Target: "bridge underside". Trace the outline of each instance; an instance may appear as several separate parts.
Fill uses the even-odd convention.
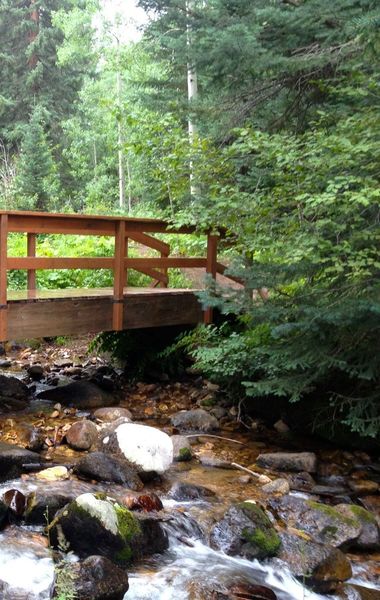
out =
[[[7,339],[21,339],[68,335],[75,335],[113,330],[113,310],[114,304],[113,289],[86,289],[8,292],[8,330]],[[180,325],[191,325],[201,322],[203,318],[201,306],[193,290],[158,288],[124,288],[123,305],[123,329],[130,329]]]

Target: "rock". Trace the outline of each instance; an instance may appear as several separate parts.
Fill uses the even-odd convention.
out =
[[[210,452],[199,454],[198,458],[201,464],[204,466],[215,468],[230,469],[234,468],[231,463],[224,460],[218,457],[214,454]]]
[[[26,423],[21,423],[16,426],[17,439],[18,445],[32,451],[37,452],[41,450],[43,446],[44,442],[44,437],[41,429],[35,427]]]
[[[62,369],[67,367],[71,367],[73,365],[73,361],[71,359],[67,358],[64,358],[60,359],[56,359],[53,364],[55,365],[53,366],[59,369]]]
[[[293,474],[289,474],[287,477],[291,490],[310,492],[315,485],[315,481],[311,475],[304,471],[297,473]]]
[[[284,532],[279,534],[281,541],[281,547],[277,557],[285,562],[294,576],[298,578],[319,593],[328,593],[334,591],[340,583],[349,579],[352,575],[351,565],[345,555],[338,549],[326,544],[318,544],[309,540],[305,537]]]
[[[368,496],[362,497],[358,499],[365,509],[366,508],[375,517],[380,528],[380,495],[372,496]]]
[[[290,432],[290,428],[289,427],[283,420],[279,420],[275,422],[273,426],[274,428],[278,433],[283,435],[286,434]]]
[[[261,467],[275,470],[286,471],[305,471],[311,473],[317,472],[317,458],[315,454],[311,452],[290,453],[286,452],[278,452],[276,453],[270,453],[260,454],[257,458],[256,463]]]
[[[28,404],[29,388],[16,377],[1,375],[0,373],[0,412],[8,412],[14,410],[23,410]]]
[[[97,556],[91,556],[79,562],[70,564],[73,576],[73,585],[75,592],[75,598],[82,600],[123,600],[124,596],[128,590],[129,586],[128,581],[128,576],[125,570],[120,568],[105,557]]]
[[[290,487],[288,481],[285,479],[278,478],[265,485],[261,488],[264,493],[271,494],[278,494],[282,495],[290,493]]]
[[[51,482],[56,481],[64,480],[69,478],[69,474],[68,469],[64,466],[55,466],[43,470],[36,473],[36,478],[42,480]]]
[[[122,504],[128,508],[129,510],[146,512],[159,511],[163,509],[163,505],[159,497],[154,493],[150,493],[152,494],[148,494],[131,497],[133,496],[123,498]]]
[[[348,484],[350,489],[358,495],[373,494],[377,493],[379,490],[379,485],[377,482],[370,480],[352,480],[348,482]]]
[[[353,517],[348,517],[334,507],[328,506],[324,504],[288,495],[280,498],[271,498],[268,503],[270,508],[286,523],[287,527],[293,527],[306,533],[316,542],[329,544],[335,547],[347,548],[352,547],[355,542],[361,534],[362,527],[357,518]]]
[[[211,547],[221,550],[230,555],[236,555],[245,556],[251,559],[262,559],[269,556],[273,556],[278,552],[280,545],[280,539],[269,519],[261,508],[255,504],[250,502],[242,502],[242,503],[231,506],[225,514],[222,520],[215,525],[211,531],[210,538]]]
[[[102,449],[107,454],[111,453],[125,458],[132,463],[137,466],[139,472],[149,473],[150,472],[163,473],[169,468],[173,460],[173,445],[170,437],[165,433],[155,428],[144,425],[129,423],[124,423],[116,428],[112,434],[103,438]]]
[[[54,547],[63,546],[68,547],[82,558],[91,557],[94,547],[102,555],[119,564],[125,565],[138,558],[166,550],[168,546],[168,537],[157,520],[151,517],[137,519],[135,515],[124,507],[105,499],[101,499],[90,493],[85,493],[76,498],[76,500],[58,512],[48,529],[51,542]]]
[[[74,423],[66,433],[66,438],[68,445],[72,448],[76,450],[88,450],[92,447],[95,446],[98,440],[98,429],[94,423],[88,420],[84,420]]]
[[[93,452],[81,458],[74,468],[74,472],[79,476],[89,479],[94,479],[98,481],[112,482],[127,486],[129,489],[138,491],[143,488],[143,484],[137,473],[135,466],[131,464],[128,460],[100,452]]]
[[[189,431],[210,432],[219,429],[219,422],[213,415],[202,409],[193,409],[195,410],[183,411],[174,414],[171,418],[172,425],[180,430]]]
[[[36,453],[25,449],[15,445],[8,444],[4,442],[0,442],[0,481],[4,481],[17,478],[24,472],[23,465],[26,464],[35,464],[41,462],[40,456]]]
[[[30,524],[44,525],[45,526],[53,520],[57,512],[75,499],[74,495],[69,492],[54,491],[50,490],[45,491],[44,488],[40,488],[32,492],[26,497],[25,521]]]
[[[210,410],[210,414],[214,416],[218,420],[224,417],[228,414],[226,409],[223,407],[219,406],[215,406]]]
[[[37,381],[41,380],[44,376],[44,370],[42,366],[38,364],[34,364],[34,365],[29,366],[27,370],[28,375],[30,376],[32,380]]]
[[[186,501],[215,496],[215,493],[211,490],[205,487],[196,485],[194,484],[177,481],[172,487],[169,494],[174,500],[179,501]]]
[[[380,529],[375,516],[365,509],[359,506],[351,504],[340,504],[335,506],[335,509],[341,513],[345,517],[359,521],[362,528],[359,537],[353,542],[352,548],[361,551],[371,551],[380,549]]]
[[[228,596],[225,596],[226,600],[278,600],[276,595],[272,590],[265,586],[250,584],[234,584],[229,590]]]
[[[177,435],[172,435],[171,438],[173,446],[173,459],[175,462],[188,461],[192,459],[192,452],[191,445],[189,441],[185,436]]]
[[[17,517],[21,518],[23,516],[26,506],[26,498],[23,493],[16,489],[10,489],[5,492],[3,496],[3,503],[7,506],[9,511]]]
[[[118,407],[103,407],[105,408],[100,408],[96,410],[93,414],[96,420],[107,423],[115,421],[121,418],[127,419],[131,421],[132,420],[132,416],[131,412],[127,409]]]
[[[2,359],[4,360],[0,360],[0,369],[6,369],[11,367],[12,366],[12,362],[11,361],[7,359]]]
[[[65,385],[60,386],[47,390],[45,390],[37,394],[37,398],[50,400],[54,402],[59,402],[64,405],[69,406],[73,406],[79,409],[89,409],[107,406],[113,406],[117,402],[114,396],[103,390],[93,383],[86,381],[76,381]]]
[[[380,600],[380,590],[369,588],[364,587],[359,585],[349,584],[350,585],[345,585],[340,589],[338,594],[339,595],[335,596],[341,600]]]

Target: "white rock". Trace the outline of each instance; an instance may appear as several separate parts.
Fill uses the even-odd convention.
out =
[[[126,423],[119,426],[115,431],[119,448],[125,458],[139,466],[144,472],[154,471],[161,474],[169,468],[173,460],[173,444],[171,438],[165,433],[155,428],[144,425],[130,423]]]
[[[118,533],[118,521],[116,511],[109,501],[97,499],[92,493],[85,493],[76,498],[75,503],[101,522],[103,526],[115,535]]]

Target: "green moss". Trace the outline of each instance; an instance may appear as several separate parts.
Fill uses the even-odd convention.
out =
[[[273,528],[264,530],[260,528],[254,529],[248,528],[244,528],[242,532],[242,537],[248,542],[259,548],[261,556],[271,556],[275,554],[279,548],[281,543],[280,539],[276,532]]]
[[[373,524],[377,524],[377,522],[375,516],[367,510],[357,505],[352,505],[351,504],[350,509],[356,519],[367,523]]]
[[[212,407],[216,405],[216,400],[213,398],[205,398],[205,399],[200,401],[200,405],[204,407]]]
[[[192,458],[192,454],[190,449],[186,447],[184,447],[179,449],[179,459],[183,461],[191,460]]]
[[[132,551],[129,545],[127,545],[121,550],[115,554],[115,562],[124,564],[125,563],[130,563],[132,560]]]
[[[348,526],[357,526],[357,520],[354,516],[351,518],[344,515],[333,507],[322,504],[314,501],[309,500],[305,503],[311,508],[317,510],[324,514],[330,518],[344,523]]]
[[[118,530],[120,534],[124,541],[128,542],[136,536],[141,534],[141,528],[139,523],[132,513],[127,509],[115,503],[114,507],[116,512],[118,523]]]

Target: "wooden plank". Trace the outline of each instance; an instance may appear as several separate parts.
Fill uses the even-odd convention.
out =
[[[29,269],[27,273],[27,288],[30,295],[32,298],[35,294],[36,286],[36,273],[35,269]],[[36,257],[36,234],[32,233],[27,233],[27,257]]]
[[[115,238],[114,272],[113,315],[113,330],[118,331],[123,330],[123,307],[125,278],[125,253],[126,249],[125,242],[125,221],[120,221],[116,223]]]
[[[206,273],[210,275],[215,281],[217,270],[217,247],[219,239],[219,236],[213,235],[208,235],[207,248],[207,252]],[[208,324],[212,323],[213,317],[213,312],[212,308],[207,308],[204,312],[204,323]]]
[[[0,218],[0,340],[4,341],[8,339],[7,318],[7,248],[8,224],[8,217],[6,214],[2,214]]]
[[[129,232],[128,236],[134,241],[138,243],[158,251],[164,253],[167,257],[170,253],[170,245],[158,239],[148,235],[144,233],[133,232]]]
[[[225,273],[225,271],[229,268],[226,266],[219,262],[218,261],[216,265],[217,271],[217,273],[220,274],[234,282],[235,282],[241,285],[245,285],[244,284],[243,280],[239,278]]]
[[[183,257],[169,257],[163,258],[159,257],[155,258],[125,258],[125,265],[130,268],[134,268],[138,270],[142,268],[206,268],[206,259],[201,257],[195,257],[191,258]]]
[[[168,281],[168,277],[167,274],[163,273],[160,271],[156,269],[144,268],[140,268],[138,269],[133,269],[135,270],[150,277],[155,280],[159,283],[166,283],[166,285]],[[168,285],[164,286],[162,287],[168,287],[166,286]]]
[[[36,270],[47,269],[113,269],[114,265],[114,258],[110,257],[70,257],[66,258],[62,257],[9,257],[7,260],[7,269],[14,269],[27,270],[34,269]]]
[[[34,300],[18,301],[9,303],[9,339],[17,339],[36,338],[44,336],[71,335],[80,335],[86,333],[96,333],[113,329],[113,299],[111,295],[106,297]],[[127,294],[124,298],[123,314],[124,318],[123,324],[125,329],[168,326],[173,325],[191,325],[202,321],[202,312],[200,304],[192,291],[188,290],[181,291],[173,290],[150,290],[146,289],[140,293]]]

